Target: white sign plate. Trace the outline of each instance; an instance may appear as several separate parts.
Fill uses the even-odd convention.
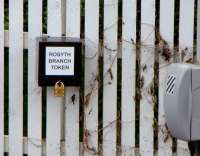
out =
[[[74,75],[74,47],[46,47],[46,59],[45,66],[46,64],[45,73],[47,75],[66,75],[64,76],[71,75],[69,76]]]

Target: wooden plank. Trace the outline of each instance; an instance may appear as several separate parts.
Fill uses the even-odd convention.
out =
[[[65,119],[65,150],[66,156],[70,155],[79,156],[79,88],[75,87],[67,87],[65,90],[65,100],[66,104],[65,106],[66,110]],[[75,98],[72,102],[72,97],[76,97]]]
[[[10,42],[9,47],[9,137],[9,155],[12,156],[21,156],[23,152],[23,98],[23,0],[10,0],[9,3],[9,32],[10,30],[9,36]]]
[[[99,74],[98,70],[99,44],[99,0],[86,0],[85,3],[85,112],[84,139],[84,155],[93,155],[98,152],[98,78]]]
[[[191,1],[185,0],[180,0],[180,7],[179,32],[179,50],[181,54],[181,56],[180,60],[184,62],[189,61],[192,57],[193,59],[193,44],[194,38],[193,40],[194,26],[194,0],[189,0]]]
[[[28,19],[29,37],[28,41],[29,45],[28,52],[28,155],[33,156],[41,156],[42,152],[42,88],[38,87],[37,76],[38,67],[36,64],[38,59],[37,54],[38,52],[36,38],[42,35],[42,1],[40,0],[29,0],[28,6],[29,10]],[[35,8],[37,8],[37,11],[35,11]]]
[[[153,156],[154,146],[153,126],[154,111],[153,113],[154,105],[153,97],[151,90],[153,86],[154,70],[154,52],[155,30],[155,0],[142,0],[141,3],[141,55],[140,59],[141,63],[141,75],[140,79],[141,87],[141,94],[142,96],[140,102],[140,155],[143,156]]]
[[[46,154],[49,156],[59,156],[61,153],[60,149],[61,147],[61,118],[62,110],[64,102],[64,98],[59,97],[55,97],[54,94],[53,87],[48,87],[47,90],[47,122],[46,141]],[[48,0],[48,9],[47,32],[49,36],[58,37],[62,36],[62,25],[61,18],[62,20],[61,11],[61,0]]]
[[[1,85],[0,90],[0,155],[3,155],[4,149],[4,0],[0,0],[0,87]]]
[[[193,42],[194,24],[194,0],[189,0],[191,1],[185,0],[180,0],[180,7],[179,32],[179,47],[180,57],[180,61],[185,62],[191,62],[191,61],[193,58]],[[177,142],[177,155],[180,156],[186,156],[190,155],[187,142],[186,142],[179,140]]]
[[[4,30],[4,47],[7,47],[8,49],[9,45],[9,31],[8,30]],[[23,32],[23,47],[24,49],[28,49],[28,32]],[[45,33],[44,35],[46,35]]]
[[[116,0],[105,0],[104,3],[104,44],[103,42],[104,50],[104,64],[103,71],[104,75],[103,84],[104,82],[103,91],[103,144],[103,155],[115,156],[116,154],[116,131],[117,109],[117,35],[118,13],[118,1]]]
[[[79,87],[67,87],[65,90],[65,138],[66,142],[65,147],[65,152],[67,156],[69,155],[78,156],[80,152],[79,151]],[[67,0],[66,3],[66,36],[69,37],[80,37],[80,0]]]
[[[161,0],[160,3],[160,34],[159,32],[160,38],[160,48],[162,48],[159,57],[159,105],[159,109],[158,113],[159,117],[158,123],[159,127],[158,136],[158,154],[159,156],[163,156],[167,155],[168,156],[172,156],[172,139],[169,135],[169,133],[166,127],[165,115],[163,106],[164,88],[165,78],[167,70],[166,69],[168,64],[172,63],[173,59],[173,51],[174,31],[174,0]],[[170,56],[171,54],[171,58],[168,59],[165,54],[168,52]]]
[[[136,41],[136,0],[123,0],[123,10],[122,39],[122,101],[121,116],[122,114],[121,121],[121,139],[122,151],[122,155],[135,155],[135,103],[134,99],[135,95],[135,87],[136,65],[136,49],[135,45]],[[132,14],[129,13],[132,12]]]

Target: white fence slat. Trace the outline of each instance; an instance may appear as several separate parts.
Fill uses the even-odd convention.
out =
[[[143,84],[141,90],[141,94],[142,96],[140,102],[140,155],[143,156],[153,156],[154,147],[153,124],[154,112],[153,114],[154,105],[153,98],[150,90],[152,89],[154,74],[154,52],[155,30],[155,0],[142,0],[141,3],[141,55],[140,59],[141,63],[141,84]]]
[[[61,152],[60,150],[61,148],[61,111],[63,103],[64,103],[63,98],[59,97],[54,97],[53,94],[53,89],[52,87],[48,87],[47,92],[47,123],[46,140],[46,154],[49,156],[59,156]]]
[[[65,155],[68,156],[68,155],[79,156],[79,88],[75,87],[67,87],[65,90],[65,104],[66,102],[65,109],[66,111],[65,118]],[[75,97],[74,101],[72,101],[72,97]]]
[[[8,47],[7,48],[9,47],[9,31],[8,30],[4,30],[4,47]],[[28,32],[23,32],[23,47],[24,49],[28,49]]]
[[[99,44],[99,0],[86,0],[85,3],[85,102],[89,101],[87,102],[89,103],[85,103],[85,115],[84,138],[85,138],[84,142],[83,142],[85,150],[84,151],[84,155],[92,155],[98,151],[98,80],[97,82],[99,74],[98,70]]]
[[[159,156],[163,156],[167,155],[168,156],[172,156],[172,139],[169,135],[168,131],[166,128],[165,116],[163,102],[165,77],[166,75],[166,69],[167,65],[172,62],[173,58],[173,51],[174,31],[174,0],[161,0],[160,3],[160,35],[161,39],[160,44],[162,44],[162,46],[167,46],[164,48],[169,48],[169,49],[171,53],[171,57],[169,61],[161,54],[165,51],[161,51],[161,53],[159,56],[159,103],[158,108],[159,106],[159,113],[158,111],[159,117],[158,124],[159,126],[158,139],[158,154]],[[166,41],[167,45],[163,45],[165,44]]]
[[[194,28],[194,0],[180,0],[180,9],[179,26],[179,50],[181,54],[183,59],[180,60],[184,62],[187,61],[193,57],[193,44],[194,38],[193,40]]]
[[[116,132],[117,110],[117,35],[118,13],[118,0],[105,0],[104,3],[104,57],[104,67],[103,71],[104,75],[103,84],[104,82],[103,89],[103,141],[103,155],[115,156],[116,154]]]
[[[66,36],[69,37],[80,37],[80,0],[76,0],[70,1],[72,0],[66,0]]]
[[[177,140],[177,156],[190,156],[190,152],[188,147],[188,143],[184,141],[180,140]]]
[[[61,122],[62,110],[64,102],[64,98],[59,97],[55,97],[54,94],[53,87],[47,87],[47,121],[46,142],[47,140],[46,149],[46,154],[49,156],[59,156],[61,152],[60,150],[61,148]],[[61,11],[61,0],[48,0],[48,12],[47,29],[48,35],[52,37],[61,37],[62,33],[62,25],[61,18],[62,20]]]
[[[194,0],[189,0],[191,1],[185,0],[180,0],[180,7],[179,32],[179,50],[181,54],[180,56],[181,56],[180,60],[184,62],[185,62],[193,58],[193,42],[194,24]],[[186,156],[190,155],[187,142],[186,142],[179,140],[177,142],[177,155],[180,156]]]
[[[0,87],[1,85],[0,90],[0,155],[3,155],[4,149],[4,0],[0,0]]]
[[[121,123],[121,137],[122,151],[122,155],[135,155],[135,102],[134,98],[135,96],[135,92],[136,60],[136,46],[135,48],[136,40],[136,0],[123,0],[123,8],[122,39],[122,101],[121,116],[122,114]],[[129,13],[132,12],[131,14]]]
[[[65,146],[65,150],[66,156],[70,155],[77,156],[79,155],[79,87],[67,87],[65,90],[65,142],[66,140]],[[80,0],[67,0],[66,3],[66,36],[69,37],[80,37]],[[72,101],[72,97],[75,97],[74,101]]]
[[[23,98],[23,0],[10,0],[9,3],[9,33],[10,31],[9,38],[10,42],[9,55],[9,137],[9,155],[12,156],[21,156],[23,152]]]
[[[36,38],[42,35],[42,1],[40,0],[29,0],[28,7],[29,12],[28,23],[29,33],[28,38],[29,36],[28,42],[29,46],[28,51],[28,155],[31,156],[41,156],[42,152],[42,88],[38,87],[37,76],[37,71],[38,71],[36,63],[38,59],[37,56],[38,56],[38,52]],[[35,8],[37,8],[37,11],[35,11]]]

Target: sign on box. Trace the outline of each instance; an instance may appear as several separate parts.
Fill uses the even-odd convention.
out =
[[[57,82],[61,82],[66,86],[80,86],[81,74],[81,68],[82,62],[81,64],[82,50],[82,44],[80,38],[55,37],[40,37],[38,43],[39,53],[38,60],[39,58],[38,65],[38,82],[39,86],[54,86]]]
[[[74,75],[74,47],[46,47],[46,75]]]

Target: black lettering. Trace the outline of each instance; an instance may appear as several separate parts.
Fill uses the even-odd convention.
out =
[[[51,52],[49,52],[49,57],[53,56],[53,53]]]
[[[52,63],[52,59],[49,59],[49,63]]]

